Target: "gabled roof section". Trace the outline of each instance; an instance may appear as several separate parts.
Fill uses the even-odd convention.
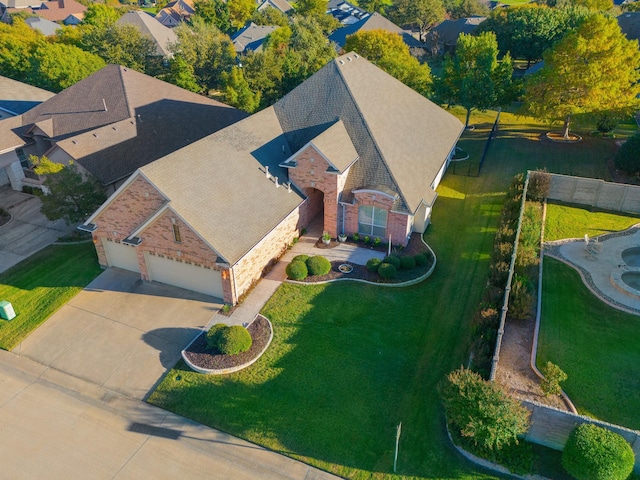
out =
[[[358,154],[354,146],[342,120],[338,120],[326,130],[313,139],[310,143],[327,159],[337,172],[342,173],[358,159]]]
[[[41,17],[30,17],[25,19],[25,23],[27,24],[32,28],[42,33],[43,35],[48,36],[54,35],[58,30],[62,28],[59,24]]]
[[[122,25],[132,25],[144,35],[152,39],[156,47],[156,53],[160,56],[167,57],[171,55],[169,48],[170,45],[178,41],[177,36],[173,30],[163,25],[151,15],[143,11],[138,10],[127,13],[118,19],[117,24]]]
[[[234,47],[236,52],[240,53],[247,50],[256,51],[260,51],[268,35],[280,27],[276,26],[269,26],[257,25],[251,21],[250,23],[231,37]]]
[[[286,14],[293,10],[292,5],[286,0],[265,0],[258,6],[257,10],[261,11],[267,8],[275,8],[281,12]]]
[[[0,108],[13,115],[18,115],[22,114],[41,103],[56,95],[53,93],[6,77],[0,76]]]
[[[376,12],[357,22],[338,29],[329,36],[329,40],[334,42],[341,47],[346,43],[347,36],[362,31],[383,30],[392,33],[396,33],[402,36],[404,42],[410,47],[416,47],[423,48],[426,46],[416,39],[408,32],[404,30],[383,16]]]
[[[463,130],[463,125],[458,119],[358,55],[350,52],[334,60],[276,103],[274,107],[291,147],[296,150],[322,133],[326,126],[337,118],[341,120],[360,158],[350,169],[343,195],[344,201],[348,201],[348,194],[351,190],[375,185],[384,186],[399,194],[399,210],[414,213],[421,202],[435,197],[431,186]]]
[[[456,20],[445,20],[435,27],[429,32],[429,35],[435,36],[438,42],[448,45],[456,45],[458,38],[462,33],[467,34],[474,32],[477,28],[486,18],[482,16],[471,16],[473,17],[460,18]]]
[[[303,198],[283,185],[287,177],[285,170],[278,165],[290,155],[290,149],[273,109],[270,107],[144,167],[139,170],[170,201],[170,207],[225,259],[232,265],[239,260],[302,202]],[[278,189],[274,176],[280,181]],[[269,176],[264,173],[268,166]]]
[[[39,16],[54,22],[62,21],[70,15],[76,13],[84,13],[88,8],[74,0],[52,0],[42,2],[41,6],[35,13]]]
[[[246,117],[246,113],[205,97],[121,66],[109,65],[29,111],[21,117],[25,128],[44,122],[51,125],[46,131],[52,140],[73,156],[86,169],[104,184],[110,184],[129,175],[138,168],[166,155]]]

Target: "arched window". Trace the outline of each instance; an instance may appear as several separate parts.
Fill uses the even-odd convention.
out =
[[[365,205],[359,207],[358,214],[358,232],[362,234],[382,238],[386,237],[387,215],[387,210],[377,207]]]

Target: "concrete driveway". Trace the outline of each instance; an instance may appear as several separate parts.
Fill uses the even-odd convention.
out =
[[[138,274],[117,269],[107,269],[82,291],[14,349],[14,353],[84,380],[137,399],[145,399],[165,374],[180,359],[180,352],[210,320],[221,306],[218,299],[182,289],[153,282],[141,282]]]
[[[67,226],[62,219],[54,222],[50,221],[40,212],[41,202],[37,196],[25,194],[14,190],[9,187],[0,187],[0,207],[12,214],[13,218],[10,222],[0,228],[0,273],[4,271],[55,241],[60,237],[66,235],[74,230],[75,226]]]
[[[93,479],[98,480],[173,479],[296,480],[328,480],[338,478],[309,466],[139,401],[127,397],[8,352],[0,351],[0,462],[3,478],[15,480],[45,479],[56,480]]]

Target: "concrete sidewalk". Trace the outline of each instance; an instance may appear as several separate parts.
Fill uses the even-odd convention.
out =
[[[85,478],[119,480],[148,478],[172,480],[176,478],[205,479],[325,480],[338,478],[325,472],[176,415],[5,351],[0,351],[0,460],[4,478],[16,480],[40,478],[68,480]]]
[[[368,259],[373,257],[384,258],[385,253],[377,251],[344,244],[339,244],[331,248],[317,248],[315,245],[321,234],[316,231],[311,231],[300,237],[299,241],[288,250],[274,267],[253,289],[240,305],[235,308],[231,315],[226,315],[220,312],[215,315],[207,326],[208,327],[218,323],[233,325],[246,325],[252,321],[286,278],[286,267],[295,256],[305,254],[310,256],[321,255],[332,261],[341,261],[361,265],[365,265]]]

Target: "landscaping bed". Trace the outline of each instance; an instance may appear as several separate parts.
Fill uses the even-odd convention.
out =
[[[0,226],[2,226],[9,222],[12,218],[10,213],[5,210],[1,208],[0,209]]]
[[[194,365],[203,369],[218,370],[227,369],[243,365],[253,360],[259,356],[268,343],[270,338],[271,330],[269,323],[264,317],[259,316],[246,328],[252,339],[252,345],[247,351],[234,355],[225,355],[216,350],[209,347],[206,338],[206,332],[201,333],[184,351],[185,357]]]

